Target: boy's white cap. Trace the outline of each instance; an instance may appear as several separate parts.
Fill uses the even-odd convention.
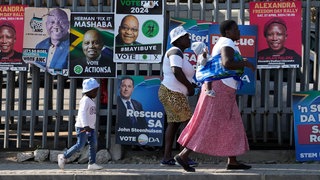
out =
[[[193,42],[191,46],[191,50],[193,50],[196,55],[202,54],[204,51],[204,50],[206,47],[205,43],[201,42]]]
[[[179,38],[185,35],[186,33],[187,35],[187,31],[181,26],[179,26],[175,28],[170,31],[170,37],[171,41],[170,42],[171,44]]]
[[[89,92],[90,91],[94,89],[99,87],[100,86],[98,82],[93,78],[88,78],[90,79],[85,79],[82,84],[83,89],[82,92],[83,93]]]

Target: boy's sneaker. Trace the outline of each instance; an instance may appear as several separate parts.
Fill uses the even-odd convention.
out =
[[[88,170],[99,170],[103,169],[103,167],[98,165],[95,163],[91,164],[88,165]]]
[[[166,160],[162,160],[160,164],[162,166],[169,166],[176,165],[176,161],[173,159],[172,159],[165,161]]]
[[[208,90],[207,89],[206,94],[211,97],[215,97],[215,91],[213,90]]]
[[[59,154],[58,157],[58,165],[60,169],[64,169],[65,163],[66,163],[66,159],[65,159],[63,154]]]

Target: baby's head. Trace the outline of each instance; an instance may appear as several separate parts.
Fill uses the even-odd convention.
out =
[[[197,56],[205,52],[207,47],[205,44],[206,43],[200,42],[193,42],[191,46],[191,51],[192,49]]]

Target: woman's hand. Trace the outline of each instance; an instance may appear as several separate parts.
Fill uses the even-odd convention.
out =
[[[249,62],[247,58],[243,58],[243,62],[245,63],[245,66],[249,68],[254,72],[256,68],[255,67],[251,62]]]
[[[86,132],[90,132],[92,130],[89,126],[85,126],[84,129]]]
[[[234,49],[233,49],[230,47],[223,47],[221,50],[221,55],[222,65],[228,69],[233,70],[234,70],[246,67],[250,68],[253,71],[255,71],[255,69],[254,65],[250,62],[249,62],[247,58],[243,58],[243,61],[234,61]]]
[[[193,96],[195,93],[195,88],[194,87],[190,87],[189,89],[188,87],[188,96]]]

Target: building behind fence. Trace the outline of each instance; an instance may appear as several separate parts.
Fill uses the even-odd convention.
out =
[[[53,76],[46,72],[42,72],[36,67],[31,67],[29,72],[20,72],[6,71],[0,72],[1,95],[0,114],[1,118],[0,127],[0,141],[3,149],[24,149],[43,148],[60,149],[71,146],[75,142],[74,125],[75,117],[77,113],[78,103],[81,97],[81,79],[70,79],[61,75]],[[302,1],[303,57],[302,67],[298,69],[266,69],[257,71],[256,96],[246,95],[238,96],[238,101],[251,148],[256,149],[289,149],[294,148],[293,131],[293,113],[291,107],[292,99],[291,94],[296,91],[319,90],[319,60],[318,56],[319,50],[319,13],[320,1]],[[167,23],[170,17],[177,17],[218,22],[228,19],[234,19],[240,24],[249,24],[249,1],[239,0],[221,0],[217,1],[211,0],[172,0],[168,0],[165,7]],[[73,12],[113,12],[114,1],[106,0],[1,0],[0,5],[25,4],[34,7],[51,7],[69,8]],[[116,81],[108,78],[108,104],[101,104],[99,99],[100,93],[97,99],[97,106],[100,110],[96,125],[99,130],[99,147],[109,149],[116,119]],[[118,75],[134,75],[157,76],[161,75],[161,64],[118,64]],[[195,104],[194,99],[190,99],[191,103]]]

